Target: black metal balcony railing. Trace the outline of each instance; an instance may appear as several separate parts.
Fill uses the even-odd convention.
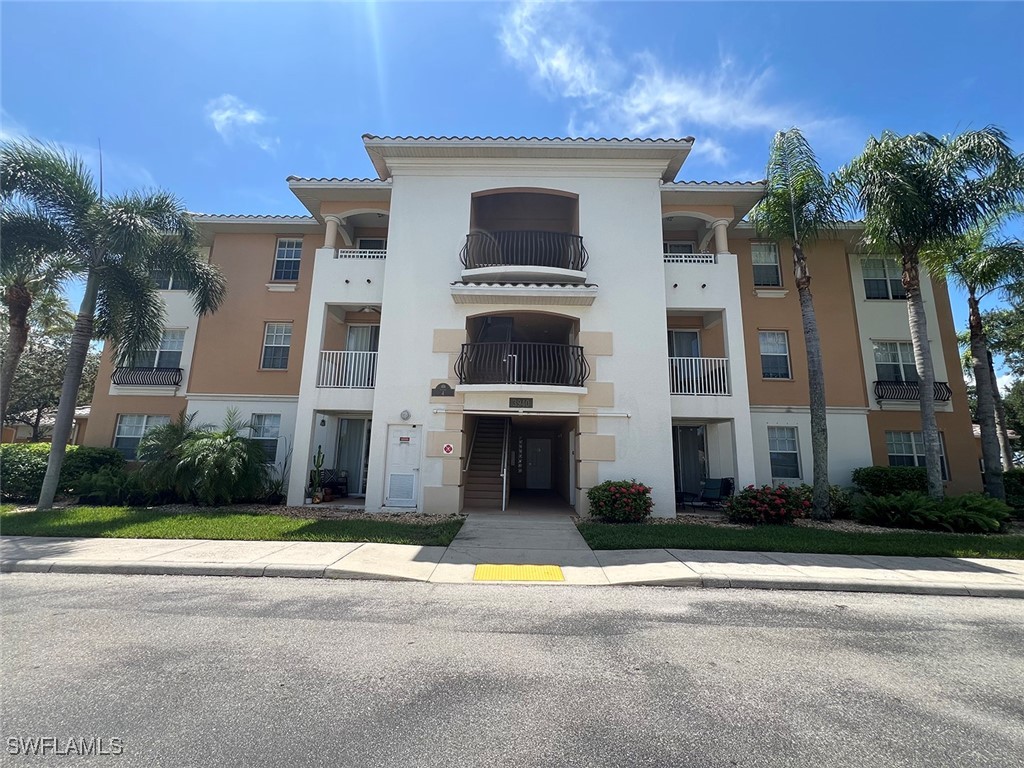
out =
[[[179,386],[183,377],[182,368],[156,368],[134,367],[122,367],[115,369],[111,377],[112,382],[116,385],[127,386]]]
[[[875,400],[920,400],[920,389],[919,382],[889,381],[875,381],[874,386]],[[947,382],[935,382],[933,392],[935,401],[945,402],[951,400],[952,392]]]
[[[516,342],[481,342],[465,344],[454,368],[461,384],[523,384],[582,387],[589,375],[590,371],[581,346],[546,343]]]
[[[547,267],[578,271],[583,271],[588,261],[588,256],[581,236],[565,233],[534,231],[505,231],[487,232],[479,231],[468,234],[460,255],[461,261],[466,269],[507,266]]]

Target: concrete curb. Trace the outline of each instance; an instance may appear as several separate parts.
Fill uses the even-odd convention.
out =
[[[398,576],[393,573],[363,572],[319,565],[235,563],[174,563],[93,561],[17,560],[0,563],[0,573],[53,573],[76,574],[212,576],[405,581],[425,583],[430,577],[426,570],[424,576]],[[736,576],[705,574],[690,578],[611,581],[609,586],[654,586],[666,588],[860,592],[894,594],[988,597],[1024,599],[1024,585],[988,584],[971,584],[951,582],[904,581],[860,579],[823,579],[776,576]]]

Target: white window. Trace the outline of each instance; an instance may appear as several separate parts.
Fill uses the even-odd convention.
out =
[[[251,438],[259,443],[263,449],[267,463],[276,463],[281,419],[280,414],[253,414],[251,420]]]
[[[912,342],[888,341],[873,341],[874,355],[877,380],[895,382],[917,382],[918,378],[914,356]]]
[[[154,269],[150,271],[150,277],[156,286],[158,290],[171,290],[180,291],[189,289],[188,281],[181,277],[173,274],[170,270],[162,269]]]
[[[185,329],[165,329],[163,333],[157,349],[140,350],[133,359],[133,368],[180,368],[185,333]]]
[[[287,369],[288,365],[292,328],[292,323],[266,323],[265,328],[265,335],[261,368],[266,369]]]
[[[800,467],[797,427],[770,426],[767,428],[771,471],[773,479],[786,480],[799,480],[801,476]]]
[[[283,239],[278,239],[274,269],[273,280],[288,281],[296,281],[299,275],[302,247],[302,239]]]
[[[386,238],[357,238],[357,249],[362,250],[375,250],[382,251],[386,250]]]
[[[118,418],[115,434],[113,447],[121,453],[126,460],[132,461],[136,459],[138,446],[144,434],[152,428],[170,423],[170,417],[165,415],[121,414]]]
[[[788,333],[784,331],[759,331],[759,339],[762,373],[762,377],[766,379],[787,379],[791,378],[788,343]]]
[[[781,287],[782,283],[778,249],[777,244],[768,242],[752,242],[751,247],[751,253],[753,268],[753,278],[755,286],[766,287]]]
[[[889,466],[912,466],[922,467],[926,466],[925,457],[925,449],[922,432],[905,431],[885,431]],[[944,437],[940,432],[940,463],[942,480],[948,480],[949,476],[944,445]]]
[[[866,299],[905,299],[906,295],[902,283],[902,269],[899,262],[891,258],[877,257],[861,258],[861,264]]]
[[[663,251],[664,255],[675,255],[696,254],[696,243],[692,241],[663,241]]]

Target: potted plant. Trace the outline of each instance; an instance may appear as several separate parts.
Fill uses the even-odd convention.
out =
[[[323,491],[321,483],[322,477],[321,471],[325,461],[325,457],[322,451],[322,446],[318,445],[318,449],[312,460],[314,469],[310,471],[310,485],[313,503],[319,503],[323,501]]]

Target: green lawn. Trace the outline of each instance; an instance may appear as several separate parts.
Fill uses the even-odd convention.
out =
[[[12,511],[17,507],[13,504],[0,504],[0,514]]]
[[[98,507],[80,506],[40,512],[14,513],[0,511],[0,533],[7,535],[104,537],[117,538],[183,538],[257,540],[366,542],[447,546],[461,528],[462,520],[458,519],[425,525],[387,520],[312,520],[275,515],[249,514],[213,509],[184,514],[163,512],[160,508]]]
[[[741,529],[689,524],[608,524],[584,522],[577,526],[587,542],[594,550],[662,548],[814,553],[997,558],[1024,559],[1024,535],[969,535],[894,531],[890,533],[832,531],[790,526],[763,526]]]

